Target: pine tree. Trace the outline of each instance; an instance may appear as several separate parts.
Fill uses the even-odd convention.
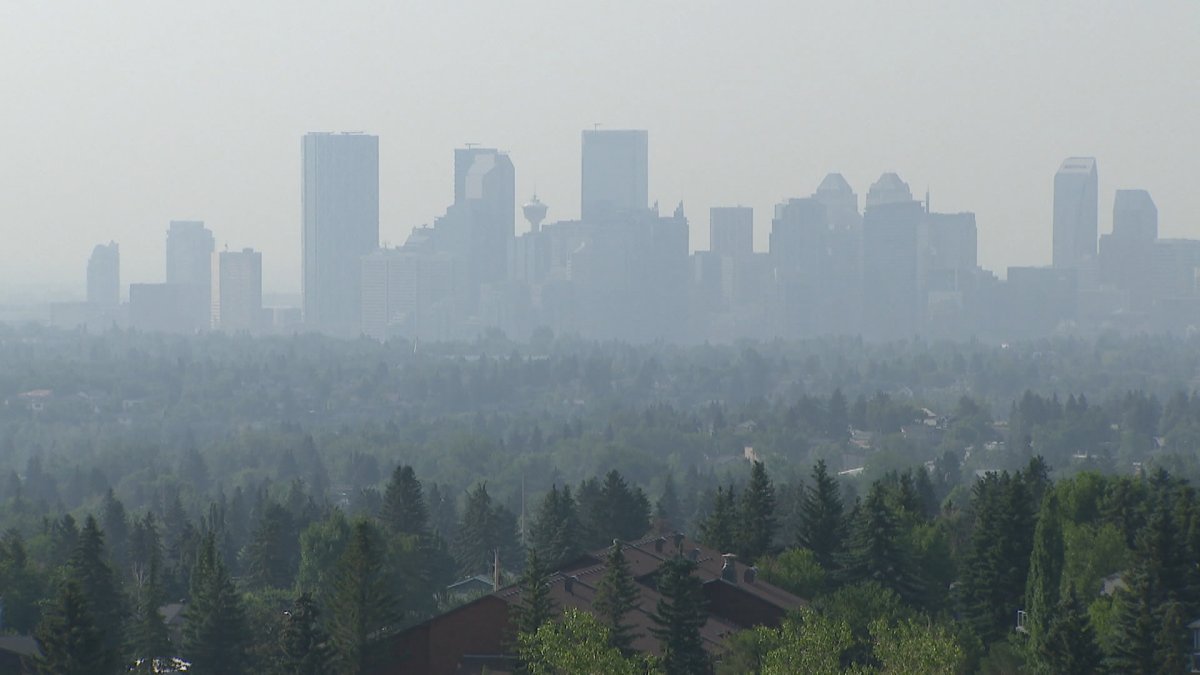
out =
[[[429,534],[429,513],[425,501],[422,486],[411,466],[403,465],[396,468],[386,487],[381,515],[381,520],[392,533],[424,536]]]
[[[664,480],[663,491],[655,505],[655,515],[658,529],[662,534],[679,530],[682,525],[682,510],[674,479],[670,473]]]
[[[638,608],[640,593],[631,573],[619,540],[615,540],[605,561],[606,566],[604,575],[598,583],[593,603],[593,607],[602,623],[609,629],[609,643],[628,655],[632,653],[632,645],[635,638],[634,628],[626,619],[626,615]]]
[[[799,531],[795,534],[799,545],[812,551],[818,563],[827,571],[832,571],[841,552],[846,525],[844,507],[837,484],[829,474],[824,460],[818,460],[812,471],[813,486],[805,492],[800,508]]]
[[[196,672],[222,673],[245,673],[248,664],[247,649],[250,635],[243,606],[218,549],[215,533],[208,531],[204,535],[191,576],[190,601],[185,611],[182,651],[185,659],[191,663]]]
[[[713,507],[707,518],[700,525],[700,540],[704,545],[722,552],[730,552],[736,550],[738,529],[736,499],[732,484],[727,490],[719,486],[714,497]]]
[[[384,549],[377,532],[367,520],[360,520],[353,525],[350,540],[336,567],[333,595],[329,604],[329,629],[337,673],[344,675],[359,675],[368,672],[379,656],[379,638],[382,632],[393,627],[400,610],[388,584],[383,564]]]
[[[574,499],[568,485],[561,491],[553,485],[551,491],[546,494],[539,505],[530,529],[529,545],[538,550],[540,559],[552,567],[568,562],[578,556],[581,551],[581,529]]]
[[[78,544],[68,563],[70,577],[75,579],[88,602],[104,641],[105,647],[115,653],[119,652],[124,638],[123,631],[126,614],[125,600],[108,560],[104,537],[95,518],[89,515],[79,536]]]
[[[1063,536],[1058,496],[1052,491],[1047,494],[1042,503],[1035,532],[1025,597],[1025,609],[1028,617],[1026,625],[1030,636],[1030,648],[1036,653],[1041,651],[1048,627],[1054,622],[1054,614],[1059,604],[1064,562]]]
[[[300,559],[299,536],[291,513],[273,500],[265,505],[247,550],[246,570],[253,586],[259,588],[286,588],[293,585]]]
[[[649,500],[640,488],[630,486],[617,470],[611,470],[605,477],[603,483],[598,484],[593,480],[582,483],[577,494],[577,503],[580,520],[587,534],[584,546],[589,549],[605,545],[614,538],[629,541],[641,538],[649,530],[650,510]]]
[[[896,517],[887,504],[887,490],[880,480],[872,485],[867,499],[862,505],[851,527],[851,534],[843,559],[844,565],[841,574],[846,583],[857,583],[865,581],[874,581],[893,590],[908,602],[915,603],[920,599],[921,585],[912,564],[910,553],[901,539]]]
[[[512,607],[513,626],[518,634],[532,634],[544,623],[554,617],[555,605],[550,595],[550,573],[535,548],[529,548],[525,566],[519,585],[521,591],[520,602]]]
[[[652,634],[659,639],[663,656],[662,668],[665,675],[702,675],[711,671],[711,664],[702,642],[700,631],[707,619],[701,582],[693,574],[697,564],[679,555],[664,562],[659,568],[656,579],[658,592],[661,596],[651,617],[657,627],[651,629]]]
[[[286,616],[279,636],[278,655],[274,668],[275,675],[322,675],[328,672],[330,661],[328,638],[321,626],[319,610],[310,593],[301,593],[295,600],[291,610]]]
[[[963,611],[975,635],[986,643],[994,641],[1012,630],[1016,611],[1024,605],[1027,576],[1032,548],[1033,526],[1029,492],[1024,481],[1005,472],[1001,474],[990,473],[976,482],[973,491],[972,507],[976,515],[963,576]]]
[[[164,602],[165,598],[160,578],[159,563],[155,560],[139,581],[134,597],[134,614],[127,630],[127,650],[134,660],[144,660],[152,665],[154,659],[170,657],[173,651],[169,641],[168,631],[159,608]]]
[[[1155,642],[1155,661],[1159,673],[1183,673],[1189,671],[1190,649],[1191,643],[1182,603],[1173,598],[1160,607],[1161,624]]]
[[[1054,675],[1091,675],[1101,670],[1102,656],[1086,609],[1079,601],[1074,588],[1070,586],[1045,629],[1045,637],[1038,644],[1038,650],[1034,655],[1038,668]]]
[[[120,573],[124,573],[126,569],[128,546],[129,523],[123,503],[115,497],[113,490],[109,488],[106,493],[102,504],[103,530],[113,565]]]
[[[80,584],[74,578],[68,578],[61,586],[56,596],[44,610],[42,620],[37,629],[36,636],[41,646],[42,656],[37,662],[38,672],[44,675],[106,675],[117,672],[118,659],[114,651],[105,645],[105,639],[89,602]]]
[[[747,561],[753,561],[770,552],[777,527],[775,490],[766,472],[762,462],[753,461],[751,481],[742,495],[740,513],[740,526],[738,530],[738,555]]]

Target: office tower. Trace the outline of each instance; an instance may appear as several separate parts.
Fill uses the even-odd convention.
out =
[[[819,323],[828,316],[831,305],[831,292],[830,228],[826,206],[812,197],[791,199],[776,206],[769,239],[769,253],[774,272],[776,307],[773,317],[776,336],[795,337],[817,334],[823,330]]]
[[[134,328],[145,331],[189,334],[209,328],[211,322],[207,320],[198,324],[194,308],[210,296],[210,289],[205,289],[195,285],[161,283],[149,284],[130,284],[129,299],[129,323]]]
[[[921,276],[924,281],[931,281],[930,276],[943,272],[964,272],[974,270],[977,266],[977,229],[975,213],[965,212],[952,214],[926,213],[920,228],[920,250]]]
[[[359,133],[309,133],[302,138],[302,289],[304,319],[309,328],[341,335],[356,334],[360,328],[361,297],[361,258],[375,250],[379,243],[378,137]]]
[[[830,173],[822,180],[813,196],[818,201],[825,206],[830,226],[835,229],[854,229],[861,225],[861,215],[858,209],[858,199],[852,188],[840,173]]]
[[[753,254],[753,208],[737,206],[735,207],[710,207],[710,249],[714,254],[741,257]]]
[[[1146,190],[1134,189],[1116,190],[1114,202],[1113,219],[1113,235],[1144,241],[1152,241],[1158,238],[1158,212],[1154,201]]]
[[[582,131],[582,164],[581,219],[586,222],[597,222],[625,218],[646,210],[648,203],[648,133],[643,130],[597,130]]]
[[[119,255],[119,246],[114,242],[95,246],[88,262],[87,271],[87,300],[91,305],[114,307],[120,304]]]
[[[465,255],[468,267],[473,273],[472,286],[500,282],[506,277],[509,242],[515,235],[515,169],[508,155],[491,148],[455,149],[455,205],[464,210],[469,220],[466,241],[468,245]]]
[[[863,330],[869,337],[889,339],[908,337],[918,330],[921,324],[918,277],[918,228],[925,214],[924,206],[918,201],[913,200],[908,186],[895,173],[886,173],[869,189],[862,227],[862,292]]]
[[[238,251],[223,251],[211,254],[212,273],[212,329],[229,332],[254,332],[263,328],[262,274],[261,253],[249,248]]]
[[[444,330],[449,318],[447,304],[453,292],[453,263],[450,255],[407,247],[380,249],[362,258],[362,333],[375,339],[384,340],[395,335],[403,335],[408,338],[445,339],[449,334]]]
[[[211,328],[211,257],[215,247],[213,233],[200,221],[190,221],[172,220],[169,224],[166,236],[166,280],[168,284],[185,287],[190,290],[177,292],[185,305],[177,310],[188,317],[186,326],[179,326],[178,330],[189,332]]]
[[[1064,160],[1054,179],[1053,235],[1053,266],[1057,268],[1075,269],[1086,266],[1088,261],[1096,257],[1098,232],[1098,183],[1096,162],[1095,158],[1074,157]]]

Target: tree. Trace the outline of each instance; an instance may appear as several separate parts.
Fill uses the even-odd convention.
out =
[[[612,645],[608,630],[596,617],[574,608],[567,608],[560,622],[547,622],[531,633],[520,633],[518,653],[531,675],[650,675],[657,671],[643,658],[627,656]]]
[[[1045,637],[1038,645],[1038,651],[1034,656],[1038,666],[1048,672],[1057,675],[1089,675],[1100,671],[1102,663],[1102,654],[1095,638],[1095,633],[1085,608],[1079,601],[1073,586],[1068,586],[1067,592],[1062,598],[1052,619],[1045,627]]]
[[[722,552],[730,552],[735,550],[738,530],[736,500],[733,485],[726,490],[719,486],[714,497],[712,509],[708,516],[700,525],[700,540],[704,545]]]
[[[184,658],[191,663],[196,672],[233,673],[246,672],[249,629],[242,604],[218,550],[215,533],[208,531],[204,536],[195,564],[192,570],[190,602],[185,612],[182,649]]]
[[[761,461],[753,462],[750,483],[742,494],[738,535],[740,542],[738,549],[739,556],[749,562],[767,554],[771,550],[777,524],[775,513],[776,509],[775,491]]]
[[[98,626],[90,604],[77,580],[69,577],[60,587],[56,596],[44,610],[42,619],[35,634],[41,646],[42,656],[37,663],[38,671],[46,675],[106,675],[117,671],[117,654],[105,644],[104,634]]]
[[[327,672],[330,660],[328,636],[321,627],[319,610],[311,594],[304,592],[297,596],[290,611],[285,618],[279,637],[278,650],[274,671],[277,675],[322,675]]]
[[[492,566],[495,555],[498,551],[502,562],[518,566],[521,555],[516,532],[516,518],[503,506],[494,504],[486,488],[486,483],[479,483],[468,493],[466,504],[454,543],[453,553],[461,574],[472,575],[487,572]]]
[[[568,485],[560,491],[555,484],[543,498],[539,505],[530,530],[529,545],[539,551],[539,557],[552,567],[568,562],[578,556],[581,551],[581,529],[575,502]]]
[[[694,675],[707,673],[712,669],[700,635],[700,630],[707,620],[702,585],[693,573],[697,564],[681,556],[676,556],[664,562],[659,568],[656,579],[658,592],[661,596],[651,617],[656,627],[651,629],[652,634],[659,639],[663,656],[663,667],[665,675]]]
[[[963,650],[949,630],[944,626],[910,618],[893,623],[883,620],[875,620],[871,625],[870,630],[874,643],[874,656],[882,665],[881,672],[891,675],[953,675],[959,671],[965,656]]]
[[[299,540],[293,517],[282,505],[272,501],[265,505],[247,551],[246,570],[253,586],[257,588],[286,588],[293,585],[300,560]]]
[[[630,486],[618,471],[612,470],[605,477],[604,482],[593,490],[585,484],[581,484],[577,500],[581,522],[589,536],[583,545],[589,549],[605,545],[613,539],[631,541],[641,538],[649,528],[650,507],[648,498],[640,488]],[[585,490],[590,497],[585,499]]]
[[[767,653],[762,670],[762,675],[790,675],[803,672],[807,675],[838,675],[842,673],[841,662],[842,654],[852,643],[851,630],[845,622],[824,617],[806,606],[785,619],[778,631],[778,646]]]
[[[145,660],[152,664],[154,659],[165,658],[172,655],[167,628],[159,608],[164,602],[166,597],[161,583],[160,562],[152,561],[149,568],[141,575],[136,587],[134,598],[134,614],[128,628],[126,638],[130,655],[136,660]]]
[[[886,489],[881,481],[873,484],[852,525],[851,534],[844,556],[844,568],[840,573],[847,583],[874,581],[893,590],[908,602],[914,602],[919,599],[921,584],[912,565],[910,553],[901,539],[895,516],[887,504]]]
[[[1161,624],[1155,643],[1155,659],[1160,673],[1182,673],[1190,670],[1190,650],[1191,642],[1184,614],[1183,604],[1173,598],[1160,608]]]
[[[115,497],[113,490],[109,488],[105,494],[102,506],[103,530],[111,556],[111,560],[116,569],[123,573],[126,568],[127,559],[129,523],[123,503]]]
[[[610,644],[626,654],[632,653],[632,644],[636,636],[633,632],[633,627],[626,619],[626,615],[637,608],[641,594],[633,577],[619,541],[614,541],[605,560],[606,567],[604,575],[598,583],[593,602],[593,606],[600,620],[608,628]]]
[[[837,484],[829,474],[824,460],[818,460],[813,468],[812,475],[813,485],[803,496],[800,509],[799,529],[796,535],[797,542],[802,546],[812,551],[821,567],[829,572],[833,570],[841,550],[845,527],[844,507]]]
[[[1054,621],[1054,614],[1059,604],[1059,597],[1064,565],[1064,545],[1058,496],[1051,490],[1042,502],[1035,531],[1025,598],[1025,609],[1028,617],[1026,626],[1030,637],[1030,649],[1035,653],[1041,653],[1048,626]]]
[[[3,588],[3,621],[5,627],[20,633],[30,633],[39,621],[39,602],[43,595],[44,579],[30,562],[23,539],[18,532],[12,531],[0,540],[0,588]]]
[[[89,515],[79,536],[78,543],[68,563],[69,575],[76,580],[92,611],[106,648],[117,654],[122,644],[126,609],[125,601],[108,560],[104,537],[95,518]]]
[[[424,498],[422,486],[411,466],[404,465],[396,467],[385,489],[380,517],[385,526],[393,533],[425,536],[429,534],[429,514]]]
[[[1031,554],[1033,526],[1029,491],[1022,478],[1005,473],[990,473],[976,482],[973,491],[974,528],[971,533],[970,546],[966,556],[963,583],[964,613],[976,635],[986,643],[994,642],[1012,629],[1016,610],[1023,606],[1028,568]]]
[[[337,673],[344,675],[359,675],[368,671],[377,659],[382,632],[392,627],[400,611],[389,587],[383,564],[383,546],[378,532],[369,521],[360,519],[352,525],[349,542],[336,567],[332,596],[329,603],[329,629]]]
[[[664,478],[663,491],[655,505],[655,517],[659,531],[664,533],[676,531],[681,527],[682,519],[682,510],[674,478],[670,473]]]
[[[774,557],[760,559],[757,564],[765,581],[780,587],[800,597],[810,599],[821,593],[824,589],[827,575],[817,562],[812,551],[802,548],[793,548],[784,551]]]
[[[556,608],[554,602],[550,595],[550,573],[543,562],[536,548],[529,548],[526,563],[520,582],[520,602],[512,607],[513,624],[517,633],[535,633],[542,624],[552,619]]]

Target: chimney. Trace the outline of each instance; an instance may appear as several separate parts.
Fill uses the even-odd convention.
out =
[[[721,575],[722,579],[731,583],[736,583],[737,579],[735,563],[736,559],[736,555],[727,553],[722,555],[723,561],[724,559]]]
[[[564,589],[566,593],[573,595],[573,589],[574,585],[577,580],[577,576],[568,576],[564,578]]]
[[[743,576],[745,583],[750,584],[755,583],[757,572],[756,567],[747,567],[744,572]]]
[[[501,571],[499,549],[494,549],[494,554],[493,579],[493,591],[498,591],[501,585]]]
[[[688,552],[688,559],[694,562],[698,561],[702,550],[698,548],[694,548]]]
[[[660,554],[663,552],[666,541],[665,537],[660,536],[656,539],[654,544],[655,552]]]

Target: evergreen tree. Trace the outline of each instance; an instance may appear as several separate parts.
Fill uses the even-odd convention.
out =
[[[1161,626],[1157,612],[1155,584],[1151,576],[1144,567],[1138,566],[1127,575],[1128,587],[1119,592],[1117,598],[1117,614],[1116,638],[1112,643],[1112,651],[1106,660],[1108,666],[1113,672],[1134,675],[1149,675],[1157,672],[1156,657],[1158,635]]]
[[[342,675],[360,675],[369,671],[378,658],[381,632],[393,627],[400,612],[387,581],[383,560],[384,549],[378,533],[367,520],[359,520],[353,525],[350,540],[336,567],[333,591],[328,610],[330,640],[338,673]]]
[[[518,634],[534,634],[540,626],[555,616],[555,604],[550,595],[550,573],[540,557],[536,548],[529,548],[525,567],[520,582],[521,595],[519,604],[513,606],[513,624]]]
[[[1155,661],[1160,673],[1182,673],[1190,671],[1190,649],[1191,643],[1182,603],[1172,598],[1160,608],[1161,623],[1155,643]]]
[[[286,588],[293,585],[300,560],[299,536],[291,513],[278,503],[272,501],[265,505],[247,551],[246,571],[253,586],[259,588]]]
[[[321,626],[319,610],[310,593],[301,593],[295,600],[285,619],[279,636],[278,657],[274,666],[274,675],[322,675],[328,672],[330,661],[328,638]]]
[[[118,659],[115,652],[105,645],[104,635],[98,626],[89,601],[78,581],[69,577],[60,587],[56,596],[44,609],[43,616],[35,634],[42,651],[42,656],[37,662],[38,672],[44,675],[106,675],[117,672]]]
[[[3,589],[3,613],[1,617],[5,629],[21,633],[30,633],[39,622],[39,603],[43,596],[43,578],[30,562],[23,539],[17,531],[11,531],[0,540],[0,589]]]
[[[546,494],[539,505],[529,532],[529,545],[539,551],[539,557],[552,567],[568,562],[581,554],[581,529],[574,499],[568,485],[561,491],[553,485],[551,491]]]
[[[585,548],[590,549],[605,545],[613,539],[631,541],[641,538],[649,529],[650,511],[649,500],[640,488],[630,486],[618,471],[612,470],[605,477],[603,483],[597,484],[594,479],[582,483],[576,496],[580,520],[587,534],[584,544]]]
[[[185,611],[182,648],[183,656],[198,673],[245,673],[248,665],[247,651],[250,635],[243,606],[218,549],[215,532],[207,531],[204,536],[192,571],[190,601]]]
[[[860,508],[851,528],[851,535],[843,558],[844,566],[842,577],[848,583],[874,581],[893,590],[908,602],[916,602],[919,598],[921,585],[913,568],[910,554],[901,538],[895,515],[887,505],[887,490],[880,480],[872,485],[867,499]]]
[[[662,533],[667,533],[679,530],[682,526],[682,510],[674,478],[668,473],[664,480],[663,491],[655,505],[655,515],[658,530]]]
[[[424,536],[429,534],[429,513],[425,501],[422,486],[411,466],[403,465],[396,468],[385,490],[382,509],[380,516],[383,523],[392,533]]]
[[[700,540],[704,545],[722,552],[730,552],[736,550],[738,534],[737,510],[734,489],[732,485],[727,489],[719,487],[714,497],[713,507],[708,516],[700,525]]]
[[[800,508],[799,529],[795,537],[799,545],[812,551],[818,563],[828,571],[832,571],[841,552],[845,529],[845,518],[844,507],[836,481],[829,474],[824,460],[818,460],[812,471],[813,486],[805,493]]]
[[[1030,648],[1036,653],[1041,652],[1048,628],[1054,622],[1054,613],[1059,605],[1064,559],[1063,536],[1058,496],[1052,491],[1047,494],[1042,503],[1035,531],[1025,598],[1025,609],[1028,616],[1026,626],[1030,636]]]
[[[517,536],[516,518],[503,506],[494,504],[487,491],[485,483],[480,483],[469,492],[453,546],[453,553],[461,574],[472,575],[490,572],[497,550],[502,564],[517,566],[522,556]]]
[[[79,536],[78,544],[69,561],[69,575],[77,581],[81,590],[88,602],[102,636],[106,648],[118,654],[122,643],[126,609],[124,598],[108,560],[104,537],[95,518],[89,515]]]
[[[990,473],[977,481],[973,489],[972,505],[975,516],[963,577],[963,611],[975,635],[986,643],[993,642],[1013,629],[1015,613],[1024,606],[1027,575],[1032,548],[1033,526],[1029,492],[1024,481],[1005,472],[1000,474]]]
[[[152,562],[151,566],[139,580],[134,596],[134,613],[127,632],[128,652],[135,661],[144,659],[148,663],[152,664],[154,659],[170,657],[173,651],[169,641],[168,631],[159,608],[165,601],[165,596],[160,579],[159,562]]]
[[[1045,627],[1045,636],[1038,644],[1038,651],[1034,655],[1038,668],[1054,675],[1090,675],[1101,671],[1102,655],[1095,638],[1095,634],[1085,607],[1079,601],[1074,588],[1070,586],[1051,619]]]
[[[711,671],[711,664],[702,642],[700,630],[707,620],[702,584],[693,574],[697,564],[681,556],[676,556],[662,563],[657,573],[657,589],[661,596],[651,617],[657,627],[651,629],[652,634],[659,639],[663,656],[662,668],[665,675],[702,675]]]
[[[775,490],[766,472],[762,462],[753,462],[750,484],[742,494],[738,535],[739,542],[738,555],[748,562],[756,560],[770,552],[777,527]]]
[[[593,606],[602,624],[609,629],[609,643],[626,654],[631,654],[633,641],[636,637],[633,626],[625,619],[628,613],[637,609],[640,593],[631,573],[619,540],[615,540],[605,560],[606,567],[604,575],[597,585]]]
[[[102,527],[110,554],[112,563],[119,574],[125,574],[127,560],[129,525],[126,511],[122,502],[115,497],[113,490],[109,488],[106,493],[102,505]]]

